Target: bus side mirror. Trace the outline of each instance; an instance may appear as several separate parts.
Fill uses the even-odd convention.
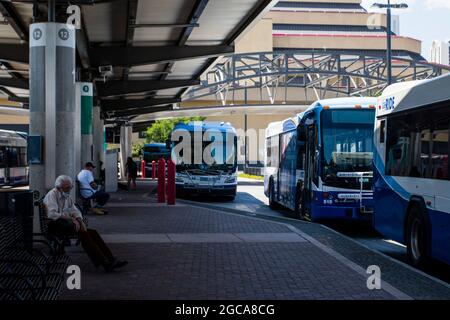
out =
[[[166,143],[166,147],[167,149],[171,149],[171,140],[169,139],[167,139],[165,143]]]

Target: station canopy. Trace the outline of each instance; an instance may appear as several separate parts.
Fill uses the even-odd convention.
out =
[[[69,5],[78,5],[81,9],[81,28],[76,31],[77,61],[77,81],[94,81],[96,104],[101,106],[103,118],[113,121],[123,121],[142,114],[171,110],[189,87],[200,83],[200,76],[210,68],[221,55],[233,53],[235,41],[254,25],[277,1],[269,0],[87,0],[54,0],[56,22],[66,22],[69,15],[66,11]],[[29,86],[29,25],[34,22],[48,22],[48,0],[18,0],[6,1],[0,0],[0,61],[0,97],[28,106]]]

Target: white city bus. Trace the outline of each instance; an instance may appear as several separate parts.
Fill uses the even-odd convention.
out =
[[[0,130],[0,186],[6,186],[24,185],[28,184],[27,148],[27,143],[26,134],[18,132],[6,130]]]
[[[265,175],[264,186],[265,193],[269,198],[270,207],[275,208],[279,205],[293,210],[299,218],[315,221],[326,219],[363,220],[371,221],[373,210],[372,181],[373,173],[373,132],[376,98],[341,98],[316,101],[304,112],[292,118],[279,122],[269,124],[266,133]]]
[[[374,179],[374,197],[375,203],[374,226],[384,236],[406,245],[408,256],[412,264],[419,267],[424,265],[430,257],[450,264],[450,176],[449,172],[450,136],[450,74],[430,80],[394,84],[386,89],[378,100],[374,139],[376,149],[374,159],[375,172]]]

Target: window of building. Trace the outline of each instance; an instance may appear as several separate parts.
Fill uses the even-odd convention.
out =
[[[138,133],[138,137],[141,139],[145,139],[147,136],[147,132],[145,131],[141,131]]]

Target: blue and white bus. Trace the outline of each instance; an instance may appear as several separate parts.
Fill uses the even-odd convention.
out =
[[[370,220],[373,212],[373,195],[372,188],[373,166],[373,132],[376,98],[338,98],[315,102],[304,112],[293,118],[270,124],[266,131],[266,144],[264,189],[271,208],[276,208],[280,205],[293,210],[299,218],[315,221],[326,219]]]
[[[172,131],[171,138],[172,147],[171,156],[176,165],[176,192],[177,196],[190,195],[198,195],[221,196],[227,197],[231,200],[235,198],[237,190],[237,137],[236,130],[228,123],[220,122],[195,121],[197,122],[183,123],[177,124]]]
[[[376,148],[374,160],[375,166],[374,188],[375,206],[374,225],[377,230],[386,237],[406,245],[409,259],[414,266],[423,267],[430,257],[450,264],[450,177],[449,173],[450,135],[450,74],[435,79],[394,84],[385,89],[378,103],[374,140]]]

